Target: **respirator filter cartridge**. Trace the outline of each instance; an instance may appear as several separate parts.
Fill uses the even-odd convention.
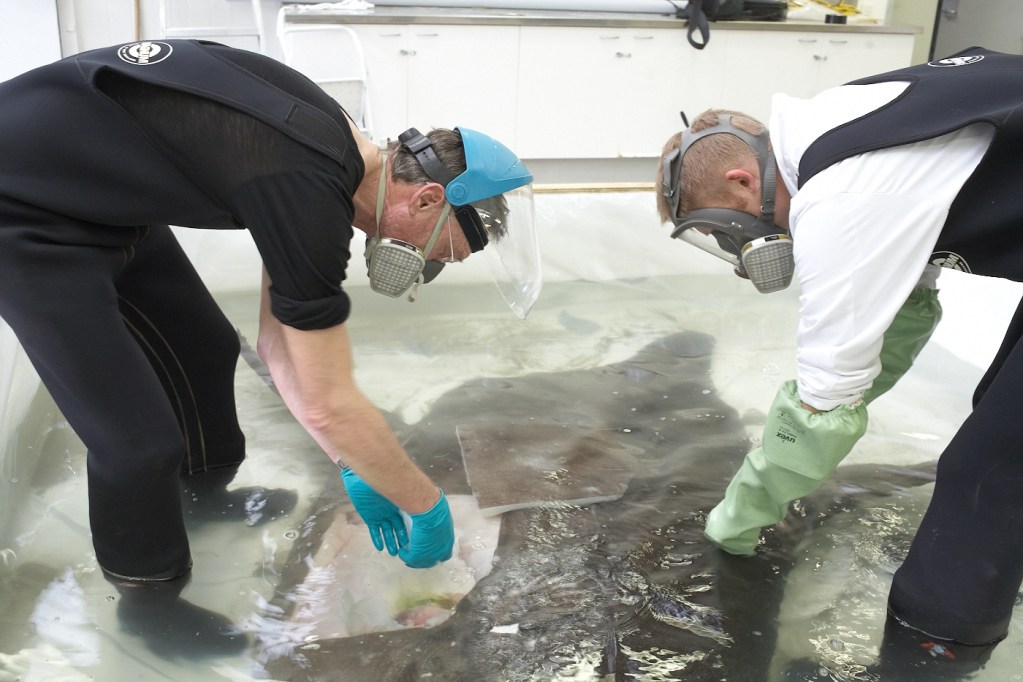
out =
[[[794,270],[793,243],[789,235],[775,234],[752,240],[744,246],[741,253],[742,267],[750,280],[760,293],[769,293],[785,289],[791,282]]]
[[[372,244],[368,259],[368,274],[371,290],[392,297],[399,297],[411,288],[421,276],[426,262],[421,252],[414,246],[398,240],[383,239]]]

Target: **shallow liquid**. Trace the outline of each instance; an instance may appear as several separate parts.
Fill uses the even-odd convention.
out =
[[[887,590],[931,494],[926,472],[965,415],[978,371],[938,348],[927,348],[902,384],[872,405],[870,431],[830,483],[801,503],[753,560],[724,559],[702,541],[702,523],[748,448],[759,439],[765,411],[780,383],[793,375],[795,291],[760,297],[738,278],[701,276],[550,284],[527,321],[516,320],[489,285],[426,286],[415,305],[356,289],[350,329],[359,385],[382,411],[420,466],[450,494],[470,494],[455,430],[459,424],[507,424],[510,443],[532,423],[594,430],[635,454],[636,470],[622,498],[589,506],[547,505],[505,513],[494,569],[436,625],[344,638],[305,638],[286,626],[308,595],[299,589],[331,523],[350,509],[334,468],[287,412],[254,361],[237,365],[237,402],[250,453],[232,486],[296,490],[298,505],[279,516],[241,509],[235,519],[191,527],[194,574],[173,608],[153,611],[148,621],[126,620],[122,595],[102,577],[92,553],[87,518],[84,449],[42,391],[20,426],[15,452],[2,454],[15,511],[0,530],[0,680],[502,680],[880,680],[875,668]],[[976,675],[946,679],[1021,680],[1020,618]],[[256,344],[257,295],[221,295],[223,308],[247,343]],[[206,635],[212,622],[234,626],[226,640]]]

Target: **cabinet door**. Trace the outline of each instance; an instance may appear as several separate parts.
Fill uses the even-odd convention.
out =
[[[424,132],[430,128],[464,126],[490,135],[512,149],[516,150],[516,125],[515,121],[519,48],[519,26],[414,25],[409,27],[408,123]]]
[[[717,35],[727,38],[726,74],[738,74],[723,83],[722,106],[748,113],[766,123],[770,112],[771,96],[780,92],[796,97],[809,98],[826,89],[866,76],[908,66],[912,58],[913,37],[908,34],[864,34],[833,32],[741,31],[718,31]]]
[[[822,59],[818,60],[818,67],[816,87],[819,91],[865,77],[911,65],[914,41],[912,34],[838,34],[822,38]]]
[[[521,154],[528,158],[585,158],[656,157],[668,137],[681,128],[680,109],[690,111],[715,105],[720,88],[721,67],[717,51],[696,51],[689,46],[683,30],[667,29],[522,27],[520,42],[518,142]]]
[[[636,29],[623,32],[616,84],[608,94],[612,97],[615,111],[614,132],[618,139],[617,156],[630,157],[658,157],[666,141],[683,128],[681,111],[691,118],[705,109],[718,106],[723,76],[721,58],[723,50],[712,42],[703,50],[692,49],[686,38],[686,31],[679,29]]]
[[[723,59],[726,76],[722,84],[721,107],[747,113],[766,124],[770,113],[771,98],[778,91],[798,97],[809,97],[816,93],[817,59],[815,55],[819,47],[820,36],[812,33],[759,31],[728,31],[718,30],[715,37],[726,43],[727,49]]]
[[[619,79],[616,74],[623,41],[623,29],[534,27],[523,26],[520,33],[520,61],[518,87],[518,147],[520,156],[527,158],[603,158],[616,156],[618,145],[615,137],[618,124],[617,101],[624,93],[619,91]]]
[[[409,65],[408,26],[401,25],[349,24],[350,28],[359,36],[366,60],[372,130],[376,141],[381,142],[389,138],[394,139],[408,127],[408,92],[407,88]]]

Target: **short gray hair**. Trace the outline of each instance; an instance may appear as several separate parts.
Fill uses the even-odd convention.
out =
[[[461,136],[457,131],[446,129],[435,129],[426,134],[439,161],[456,176],[462,173],[467,168]],[[388,146],[389,154],[392,159],[391,178],[395,181],[401,181],[412,184],[426,184],[434,181],[427,174],[413,153],[396,141],[391,141]]]

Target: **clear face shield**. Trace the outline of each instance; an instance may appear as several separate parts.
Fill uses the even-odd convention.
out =
[[[512,152],[488,136],[468,129],[457,128],[463,143],[467,168],[457,176],[437,159],[429,139],[413,128],[399,136],[400,143],[414,154],[428,176],[445,188],[446,203],[424,254],[430,254],[452,211],[473,254],[489,246],[489,269],[502,296],[519,318],[525,318],[543,287],[530,174]],[[429,283],[444,266],[444,262],[429,260],[415,247],[400,241],[375,238],[367,242],[367,258],[371,287],[396,297],[421,283]],[[382,206],[382,192],[378,197],[378,224]]]
[[[496,286],[508,305],[518,317],[524,319],[538,298],[542,287],[541,262],[535,222],[534,202],[531,185],[525,185],[496,196],[456,208],[456,217],[467,208],[478,216],[485,232],[489,247],[485,252],[489,260],[489,269]]]
[[[663,160],[662,194],[668,199],[675,227],[671,236],[687,242],[731,264],[737,275],[749,279],[762,294],[785,289],[790,284],[794,271],[792,240],[774,225],[775,166],[773,156],[767,146],[767,132],[755,137],[731,126],[731,115],[722,115],[718,124],[695,133],[685,129],[679,148],[671,151]],[[681,183],[682,158],[695,141],[708,135],[722,133],[732,134],[747,143],[757,154],[762,182],[761,216],[756,216],[741,210],[718,208],[695,209],[678,218],[682,192]]]

